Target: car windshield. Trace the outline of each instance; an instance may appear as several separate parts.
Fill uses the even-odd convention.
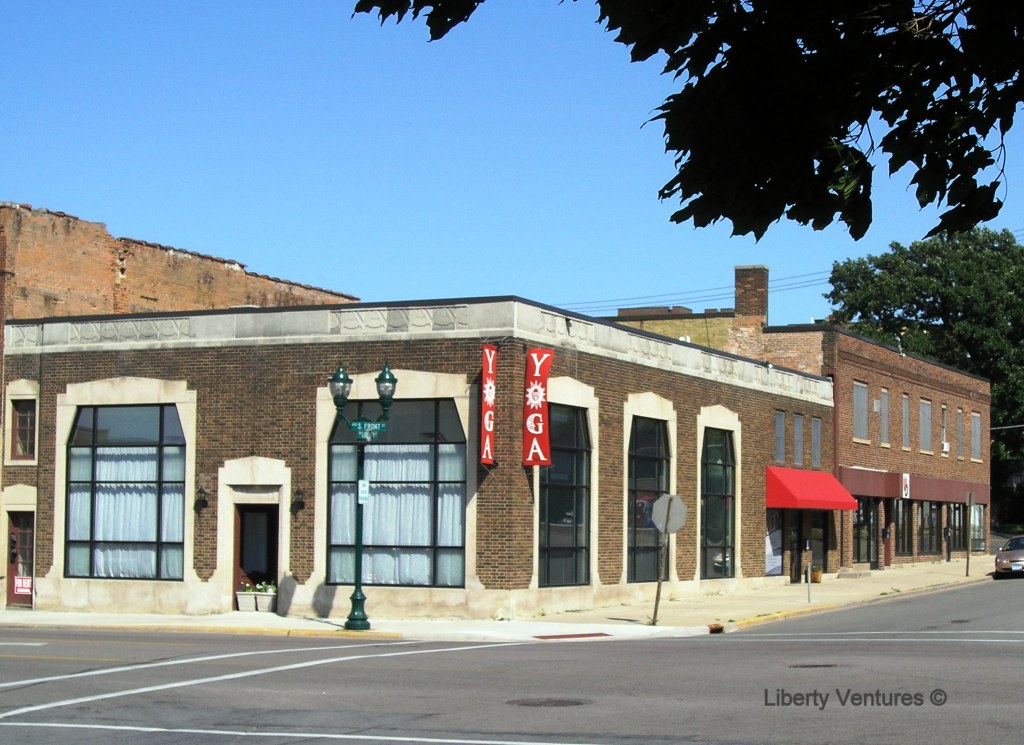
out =
[[[1024,536],[1018,536],[1009,540],[1004,547],[1003,550],[1008,551],[1024,550]]]

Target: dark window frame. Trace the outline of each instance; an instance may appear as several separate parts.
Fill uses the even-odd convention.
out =
[[[335,448],[349,448],[358,455],[359,447],[371,448],[381,445],[425,444],[431,446],[431,481],[375,481],[374,484],[429,484],[431,504],[430,542],[425,544],[378,544],[366,542],[364,533],[364,576],[361,584],[369,586],[431,588],[465,588],[466,568],[467,439],[452,398],[432,399],[402,399],[394,402],[390,411],[388,429],[371,442],[360,445],[357,441],[355,435],[340,417],[336,420],[328,444],[328,496],[338,487],[348,487],[355,495],[357,487],[356,480],[334,480],[333,465]],[[391,551],[414,550],[430,551],[430,583],[379,583],[365,577],[367,562],[366,554],[373,550]],[[457,545],[439,543],[438,526],[443,488],[451,488],[459,484],[462,490],[461,517],[461,534]],[[433,404],[433,430],[417,433],[423,440],[400,439],[395,423],[402,414],[403,408],[425,404]],[[441,479],[439,465],[441,457],[440,448],[443,444],[461,446],[463,464],[461,481]],[[332,522],[336,518],[328,501],[328,524],[325,546],[328,558],[325,582],[327,586],[347,586],[353,583],[344,579],[334,579],[330,576],[332,551],[354,550],[354,543],[332,543]],[[346,405],[344,412],[350,422],[362,417],[373,420],[382,415],[379,401],[349,401]],[[443,555],[461,555],[462,575],[460,583],[439,583],[439,563]],[[451,429],[457,421],[459,430],[457,439],[444,433],[446,428]],[[351,503],[353,523],[356,510],[356,498]]]
[[[912,507],[911,500],[897,499],[895,505],[894,525],[895,529],[895,544],[894,548],[896,556],[911,556],[913,552]]]
[[[79,405],[67,444],[67,461],[65,507],[65,548],[64,577],[97,580],[182,582],[184,578],[185,492],[185,479],[188,469],[186,444],[175,404],[141,404],[137,405]],[[101,484],[152,485],[156,492],[156,503],[153,518],[155,522],[155,540],[133,540],[129,541],[101,540],[97,538],[97,500]],[[156,448],[156,479],[152,481],[98,481],[97,451],[110,447],[135,447]],[[157,558],[154,576],[138,577],[115,577],[97,574],[96,557],[101,548],[119,546],[152,546]],[[127,437],[110,440],[112,431],[99,428],[100,413],[131,409],[158,409],[158,432],[155,438]],[[71,503],[74,487],[88,489],[90,522],[88,539],[72,538]],[[182,502],[181,541],[165,540],[164,503],[173,490],[180,490]],[[90,480],[72,479],[72,452],[90,452]],[[165,466],[170,449],[181,450],[181,458],[185,459],[182,480],[165,479]],[[72,573],[72,551],[74,547],[87,548],[89,555],[87,573]],[[177,548],[182,552],[182,575],[170,575],[165,556],[165,550]]]
[[[552,465],[540,470],[540,496],[538,514],[538,582],[540,587],[576,586],[589,584],[590,538],[590,481],[591,447],[586,409],[553,403],[549,407],[549,428]],[[552,514],[557,494],[559,498],[558,514]]]
[[[11,400],[11,446],[10,459],[20,461],[36,461],[37,411],[38,407],[37,398],[18,398]]]
[[[934,555],[941,554],[942,546],[942,511],[940,502],[924,500],[918,502],[918,517],[917,521],[918,539],[918,555]]]
[[[634,416],[631,425],[628,453],[628,537],[627,582],[657,582],[657,561],[660,548],[660,535],[650,520],[650,510],[657,498],[662,495],[668,493],[671,458],[668,448],[668,427],[666,421],[646,417]],[[650,484],[640,484],[638,476],[641,472],[650,476]],[[663,568],[663,579],[668,577],[668,561]],[[649,431],[638,434],[638,430],[649,427]]]
[[[701,453],[701,496],[700,573],[701,579],[717,579],[732,578],[736,576],[735,540],[736,536],[736,474],[735,449],[732,430],[705,428]],[[719,541],[709,542],[709,534],[712,530],[723,538]],[[713,449],[721,451],[717,456],[712,453]],[[716,566],[720,567],[720,571],[714,571]],[[713,512],[718,519],[712,518]]]

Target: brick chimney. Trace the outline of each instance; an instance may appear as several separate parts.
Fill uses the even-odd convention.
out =
[[[768,266],[735,266],[735,310],[729,340],[725,347],[725,351],[755,359],[764,359],[764,340],[762,330],[767,323],[768,301]]]
[[[737,316],[753,316],[762,318],[760,325],[764,325],[767,321],[768,309],[768,282],[769,270],[768,266],[755,265],[751,266],[735,266],[735,311]]]

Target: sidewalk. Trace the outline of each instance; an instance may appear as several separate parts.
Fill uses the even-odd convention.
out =
[[[394,619],[374,618],[371,598],[366,602],[372,630],[354,633],[344,630],[344,617],[324,619],[249,612],[196,616],[145,614],[81,613],[0,609],[0,636],[4,627],[91,627],[220,633],[448,641],[510,641],[623,639],[690,636],[734,630],[800,615],[895,598],[911,593],[952,588],[974,582],[991,581],[992,558],[977,555],[971,559],[970,576],[966,576],[966,561],[922,563],[872,572],[867,576],[844,578],[828,575],[821,584],[812,584],[810,603],[806,584],[780,585],[715,594],[662,597],[656,626],[650,625],[654,604],[626,605],[560,613],[513,621]]]

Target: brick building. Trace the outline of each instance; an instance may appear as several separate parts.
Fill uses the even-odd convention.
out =
[[[0,203],[0,326],[12,318],[51,318],[92,314],[128,314],[155,311],[186,311],[244,306],[281,307],[356,302],[357,297],[252,273],[238,262],[132,239],[113,237],[103,225],[64,214],[13,203]],[[27,433],[36,431],[34,402],[37,392],[33,382],[8,389],[3,415],[4,466],[15,465],[35,457],[36,442],[26,439]],[[15,495],[0,499],[0,527],[16,547],[4,573],[9,585],[18,574],[18,566],[32,564],[32,542],[31,510]],[[106,334],[116,326],[93,326],[94,333]]]
[[[367,493],[362,572],[369,615],[506,617],[654,597],[659,553],[651,506],[664,494],[678,494],[689,518],[670,542],[664,573],[667,594],[726,591],[786,580],[783,572],[813,558],[801,544],[788,553],[773,543],[772,520],[816,539],[814,560],[837,569],[842,525],[832,510],[816,523],[797,509],[766,515],[766,498],[824,500],[826,507],[851,507],[853,499],[834,479],[831,381],[513,298],[431,302],[12,320],[6,328],[3,390],[33,404],[35,447],[30,457],[8,457],[2,496],[6,509],[31,516],[35,530],[33,573],[18,580],[27,595],[8,590],[8,602],[30,601],[38,608],[208,613],[231,610],[240,582],[272,581],[278,585],[278,612],[345,616],[355,573],[357,500]],[[387,364],[398,380],[385,434],[362,446],[337,414],[327,381],[341,361],[355,382],[344,413],[349,422],[381,415],[373,378]],[[776,462],[774,428],[778,413],[808,420],[804,464]],[[524,465],[525,437],[547,433],[551,466]],[[481,463],[482,411],[494,406],[493,463]],[[526,386],[541,352],[552,354],[546,382]],[[491,348],[497,351],[494,385],[482,381]]]
[[[282,307],[355,302],[358,298],[347,294],[303,285],[250,272],[239,262],[132,239],[112,237],[104,225],[64,214],[17,204],[0,202],[0,297],[4,319],[198,310],[241,306]]]
[[[768,268],[763,266],[736,267],[735,308],[700,314],[684,309],[657,308],[624,310],[613,320],[669,336],[698,338],[724,350],[783,368],[830,378],[834,384],[834,449],[837,479],[858,499],[858,510],[842,525],[843,564],[878,569],[901,563],[966,555],[968,545],[984,553],[989,535],[990,476],[989,439],[990,384],[987,380],[864,338],[827,323],[784,326],[768,326]],[[776,413],[776,463],[800,465],[806,461],[806,447],[793,447],[806,439],[806,415]]]

